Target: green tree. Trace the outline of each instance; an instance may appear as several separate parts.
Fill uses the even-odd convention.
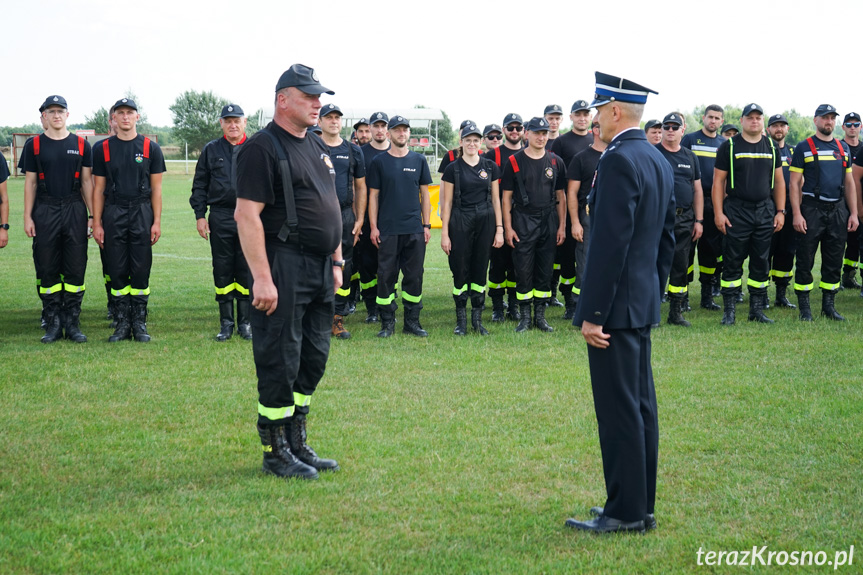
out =
[[[222,108],[230,102],[215,95],[210,91],[204,92],[186,91],[176,99],[174,104],[170,107],[174,120],[174,136],[180,141],[187,143],[190,150],[200,151],[208,142],[221,136],[222,133],[218,121]]]
[[[250,136],[264,127],[261,124],[260,120],[263,115],[263,108],[260,108],[251,114],[247,114],[247,119],[246,134]]]
[[[92,116],[85,115],[85,120],[84,124],[87,129],[92,129],[98,134],[108,134],[110,127],[110,120],[108,110],[101,106]]]

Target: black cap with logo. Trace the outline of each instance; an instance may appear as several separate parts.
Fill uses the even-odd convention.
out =
[[[323,93],[334,95],[334,92],[320,84],[317,75],[313,69],[302,64],[294,64],[280,76],[275,89],[276,92],[288,87],[294,87],[307,94],[314,95],[319,95]]]

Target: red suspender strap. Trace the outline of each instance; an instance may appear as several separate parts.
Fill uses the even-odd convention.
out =
[[[34,154],[37,158],[38,180],[44,180],[45,176],[41,169],[41,163],[38,157],[40,154],[40,135],[36,135],[33,139],[33,144]]]
[[[145,137],[143,145],[143,157],[149,159],[150,145],[150,139]]]
[[[494,148],[495,156],[495,162],[498,167],[501,167],[501,158],[499,146],[498,148]]]
[[[103,146],[104,160],[106,163],[111,161],[110,160],[109,141],[110,140],[106,138],[103,142]]]
[[[449,160],[450,162],[454,162],[455,160],[454,153],[451,149],[448,153]]]
[[[517,173],[520,171],[514,155],[509,157],[509,160],[512,166],[515,173]]]
[[[40,136],[36,135],[33,139],[34,154],[39,156],[40,152]]]
[[[813,156],[813,161],[817,161],[818,152],[814,144],[813,139],[812,137],[808,137],[806,141],[810,148],[810,150]]]
[[[556,156],[552,153],[551,154],[551,162],[553,167],[556,168],[557,164],[556,160]]]
[[[78,136],[79,161],[79,166],[82,165],[83,160],[84,148],[84,141],[85,141],[83,137]],[[80,167],[75,173],[75,178],[76,180],[80,179]]]
[[[845,154],[844,149],[841,142],[838,138],[834,138],[835,141],[838,147],[839,152],[842,157],[843,167],[843,169],[847,169],[847,157]]]

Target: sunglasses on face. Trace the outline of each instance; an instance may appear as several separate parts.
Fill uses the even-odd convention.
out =
[[[676,131],[681,128],[681,126],[672,124],[668,124],[670,125],[663,125],[662,128],[664,130]]]
[[[489,135],[485,137],[489,140],[500,140],[502,139],[502,135],[500,134],[489,134]]]
[[[508,131],[513,131],[520,132],[523,130],[523,126],[507,126],[504,128]]]
[[[859,122],[848,122],[844,123],[844,126],[850,128],[858,128],[861,126],[861,122],[857,121]]]

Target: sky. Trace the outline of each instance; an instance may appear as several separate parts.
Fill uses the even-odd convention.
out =
[[[61,94],[69,103],[70,123],[80,122],[104,105],[106,109],[131,88],[152,125],[173,125],[169,107],[184,90],[212,91],[252,112],[261,107],[271,111],[276,81],[284,70],[297,61],[315,68],[322,84],[336,92],[321,99],[345,108],[389,111],[421,105],[444,110],[455,124],[468,118],[481,125],[501,122],[506,113],[517,112],[526,118],[542,114],[545,105],[558,103],[567,111],[576,99],[592,100],[596,70],[627,78],[659,92],[648,99],[644,120],[712,103],[736,105],[757,102],[770,114],[793,108],[809,116],[821,102],[832,104],[842,114],[863,110],[863,77],[847,65],[850,39],[842,40],[843,21],[859,21],[863,6],[859,0],[838,0],[819,8],[810,1],[728,0],[724,2],[626,1],[590,4],[579,0],[534,2],[486,1],[382,2],[269,0],[186,2],[154,0],[132,5],[107,1],[16,0],[3,6],[4,72],[0,77],[0,125],[17,126],[38,121],[38,108],[48,95]],[[848,27],[856,42],[858,27]]]

